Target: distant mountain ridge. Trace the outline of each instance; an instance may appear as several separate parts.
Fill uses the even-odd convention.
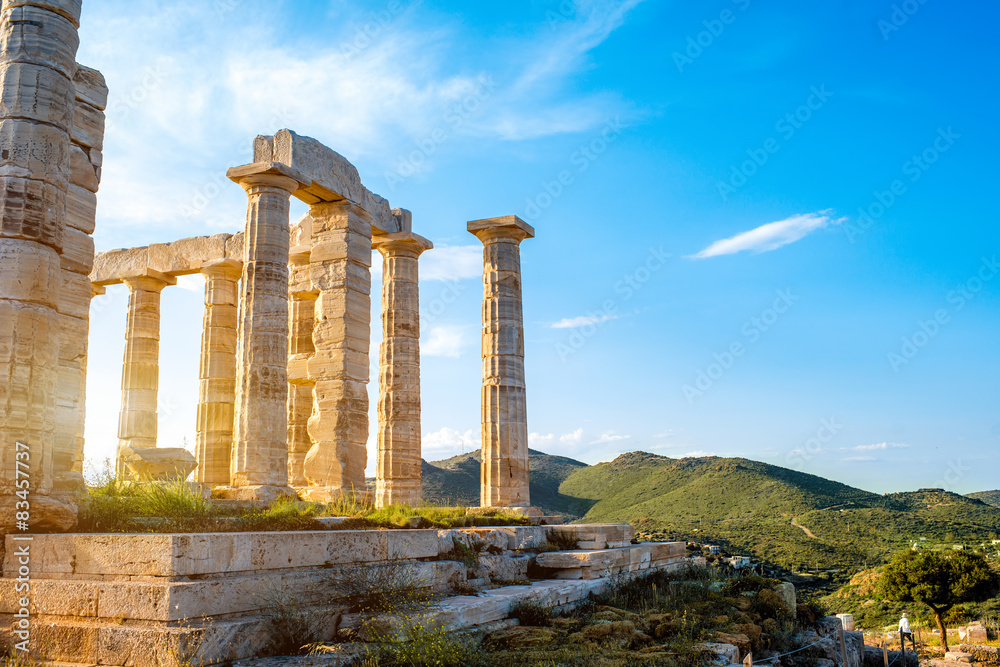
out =
[[[717,543],[734,552],[750,553],[791,570],[810,570],[874,564],[920,540],[939,544],[977,543],[1000,536],[1000,508],[989,503],[999,492],[986,492],[966,497],[937,489],[879,495],[820,477],[749,459],[710,457],[674,459],[644,452],[628,452],[609,462],[591,466],[575,460],[530,450],[532,503],[547,512],[592,522],[617,521],[634,523],[642,533],[664,539],[689,539]],[[450,504],[477,504],[479,491],[479,452],[475,452],[423,465],[424,495],[427,500]]]
[[[1000,507],[1000,490],[994,490],[992,491],[986,491],[967,494],[967,497],[979,500],[985,503],[996,507]]]

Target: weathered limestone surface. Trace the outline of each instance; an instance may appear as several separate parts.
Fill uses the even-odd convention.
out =
[[[71,77],[75,71],[79,12],[66,17],[36,2],[14,7],[5,2],[0,14],[0,255],[0,494],[14,490],[17,441],[30,446],[31,489],[37,494],[52,490],[53,456],[57,418],[56,390],[61,358],[62,318],[59,312],[63,277],[60,258],[66,229],[66,194],[69,184],[70,133],[74,108],[74,91]]]
[[[200,273],[203,267],[217,261],[229,259],[242,264],[245,247],[244,233],[227,234],[181,239],[175,242],[134,248],[112,250],[100,253],[96,256],[90,278],[95,285],[106,285],[122,283],[126,277],[140,273],[148,269],[174,276]]]
[[[87,159],[78,166],[94,176],[85,178],[91,190],[70,183],[67,192],[65,218],[66,226],[61,262],[63,281],[59,310],[62,317],[63,343],[60,348],[59,378],[57,384],[55,433],[53,447],[53,491],[57,493],[81,493],[86,489],[82,473],[83,468],[87,347],[89,330],[89,310],[94,291],[87,274],[91,271],[94,259],[94,245],[90,236],[96,225],[96,190],[100,180],[101,160],[99,149],[103,143],[104,117],[108,91],[103,76],[95,70],[78,65],[73,81],[76,100],[71,133],[74,148],[83,152]]]
[[[263,498],[293,493],[287,483],[287,374],[289,225],[289,196],[302,185],[304,177],[285,166],[268,163],[230,169],[229,177],[244,188],[248,196],[248,208],[245,235],[245,261],[241,286],[241,304],[237,358],[235,420],[230,482],[238,497]]]
[[[365,490],[364,472],[367,462],[369,354],[370,342],[372,229],[366,212],[351,203],[314,204],[309,211],[312,221],[312,248],[310,258],[310,282],[316,294],[313,328],[314,355],[308,360],[308,373],[314,384],[314,404],[308,424],[308,430],[312,445],[305,459],[304,474],[311,485],[342,491]]]
[[[419,320],[418,258],[422,252],[433,247],[430,241],[414,234],[401,232],[374,238],[374,246],[383,256],[382,300],[383,338],[380,349],[380,363],[375,503],[379,506],[398,504],[421,505],[421,454]]]
[[[196,457],[198,463],[197,482],[222,486],[229,483],[234,418],[239,279],[242,271],[241,263],[234,260],[220,260],[204,267],[201,272],[205,277],[205,305],[200,368],[199,401],[197,410]]]
[[[280,162],[307,176],[308,181],[294,196],[310,204],[345,201],[353,204],[366,212],[375,233],[380,234],[412,230],[402,225],[406,221],[396,216],[385,199],[371,192],[362,184],[357,169],[341,155],[314,139],[284,129],[272,136],[258,136],[254,143],[254,162]]]
[[[308,375],[308,361],[315,352],[312,338],[314,325],[315,304],[318,294],[312,288],[310,263],[310,254],[302,247],[292,249],[289,269],[290,325],[288,376],[289,384],[288,407],[288,480],[293,487],[303,487],[308,485],[304,470],[305,458],[312,446],[308,431],[308,423],[313,407],[313,388],[315,383]],[[301,222],[293,233],[301,230]]]
[[[568,551],[538,554],[537,566],[555,570],[557,579],[588,579],[612,576],[624,572],[636,572],[669,563],[680,563],[684,560],[686,543],[682,542],[673,543],[644,543],[609,549]]]
[[[523,240],[534,236],[534,229],[515,215],[469,222],[467,229],[484,243],[484,256],[482,438],[481,505],[485,507],[526,507],[530,505],[529,487],[528,440],[526,409],[522,301],[519,245]]]

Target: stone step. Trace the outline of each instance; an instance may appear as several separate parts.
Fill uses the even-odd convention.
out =
[[[660,543],[647,542],[620,548],[595,550],[579,550],[555,552],[539,554],[536,561],[538,566],[555,571],[556,579],[589,579],[609,576],[623,572],[634,572],[644,570],[656,565],[667,563],[679,563],[684,561],[686,544],[682,542]]]
[[[207,575],[420,558],[432,558],[438,555],[437,532],[432,530],[332,530],[328,531],[262,532],[186,534],[55,534],[35,535],[30,547],[32,576],[39,578],[108,578],[112,579],[202,577]],[[3,576],[15,578],[18,566],[12,535],[7,535]]]
[[[576,538],[578,542],[577,549],[604,549],[629,546],[634,537],[634,528],[629,524],[567,524],[550,528],[553,532],[564,536]]]

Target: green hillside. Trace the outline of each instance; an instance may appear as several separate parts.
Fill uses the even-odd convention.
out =
[[[967,494],[967,497],[979,500],[985,503],[996,507],[1000,507],[1000,490],[995,490],[993,491],[987,491]]]
[[[425,501],[449,505],[478,505],[480,498],[480,451],[473,452],[434,462],[422,461],[422,490]],[[583,515],[590,505],[578,499],[561,494],[559,488],[565,479],[576,471],[588,466],[583,463],[569,458],[549,455],[529,449],[530,481],[531,504],[540,508],[547,514],[561,514],[573,519]]]
[[[834,568],[880,562],[893,552],[923,538],[933,542],[977,542],[1000,534],[1000,511],[977,500],[945,492],[900,493],[881,496],[829,480],[756,461],[717,457],[674,459],[638,452],[623,455],[611,462],[577,470],[563,482],[559,492],[590,506],[583,521],[632,521],[648,534],[669,538],[692,538],[704,542],[718,542],[734,551],[749,552],[788,569],[799,570]]]

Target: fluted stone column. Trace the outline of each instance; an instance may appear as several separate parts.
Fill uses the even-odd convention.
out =
[[[56,395],[62,339],[60,305],[63,278],[60,258],[66,232],[66,199],[70,170],[70,135],[74,110],[74,86],[80,3],[34,1],[4,2],[0,15],[0,260],[0,511],[0,527],[13,523],[18,442],[30,448],[31,493],[44,494],[52,490],[52,461],[56,412]],[[33,496],[32,523],[71,527],[75,521],[75,507],[54,503],[50,520],[38,494]]]
[[[382,300],[383,339],[380,349],[380,360],[375,503],[379,506],[407,504],[415,507],[421,505],[421,424],[419,323],[418,259],[421,253],[434,246],[431,242],[415,234],[404,232],[375,237],[372,244],[383,255]]]
[[[196,452],[198,482],[215,486],[228,484],[230,480],[230,464],[233,439],[235,392],[239,280],[242,272],[241,264],[234,260],[222,260],[201,268],[205,279],[205,305],[200,367],[199,402],[197,409]]]
[[[312,288],[311,280],[310,255],[308,250],[292,253],[289,269],[290,324],[288,376],[289,383],[288,408],[288,471],[289,483],[294,487],[308,486],[304,470],[305,459],[312,446],[308,431],[308,421],[312,413],[314,381],[308,376],[308,362],[315,352],[312,338],[314,321],[315,303],[318,295]]]
[[[309,376],[315,382],[313,409],[308,425],[312,446],[304,461],[305,476],[311,485],[327,489],[331,494],[348,491],[364,491],[368,433],[368,397],[371,302],[371,275],[372,233],[369,216],[361,209],[347,202],[318,204],[309,207],[312,220],[311,283],[317,294],[313,334],[314,354],[308,363]]]
[[[243,187],[249,197],[245,237],[245,261],[240,289],[241,303],[238,339],[234,436],[230,472],[230,488],[222,492],[223,496],[250,499],[269,499],[294,493],[287,483],[287,449],[288,277],[289,245],[289,198],[307,179],[288,167],[274,163],[261,163],[230,169],[228,176]]]
[[[534,237],[534,229],[515,215],[469,222],[467,229],[484,243],[484,256],[482,435],[481,502],[482,507],[529,507],[529,473],[524,364],[524,338],[519,244],[525,239]]]
[[[157,413],[159,370],[160,311],[161,293],[166,286],[176,284],[176,278],[149,269],[144,274],[124,279],[129,291],[122,382],[122,399],[119,424],[119,439],[116,468],[120,477],[128,474],[126,462],[135,450],[152,449],[157,445],[158,418]]]

